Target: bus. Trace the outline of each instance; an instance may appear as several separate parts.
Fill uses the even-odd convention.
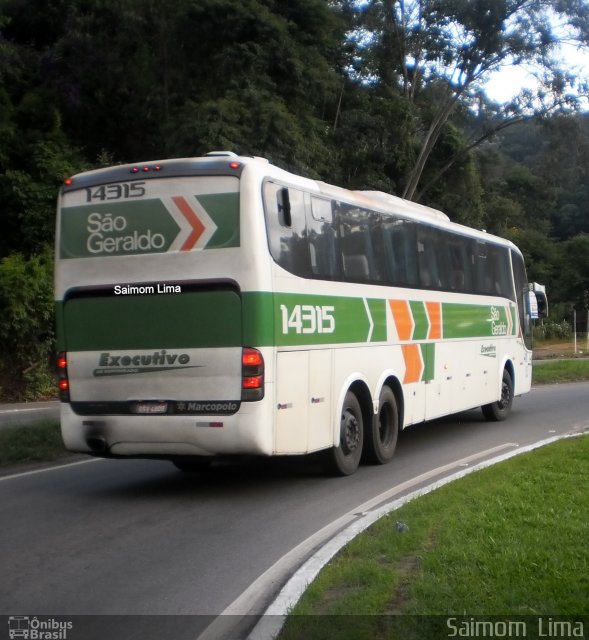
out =
[[[246,455],[287,456],[319,453],[333,474],[352,474],[361,462],[384,464],[393,456],[399,431],[410,425],[481,406],[487,420],[505,420],[515,397],[530,391],[532,364],[532,327],[534,319],[546,313],[545,287],[527,281],[522,253],[509,241],[454,223],[442,212],[380,192],[352,191],[292,174],[262,159],[221,151],[201,157],[122,165],[78,174],[64,181],[58,200],[55,279],[59,385],[63,442],[68,450],[112,458],[168,458],[181,470],[200,469],[218,457]]]

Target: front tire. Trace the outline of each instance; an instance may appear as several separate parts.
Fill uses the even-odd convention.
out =
[[[347,391],[341,411],[340,430],[340,446],[334,447],[327,452],[326,465],[328,472],[333,475],[345,476],[353,474],[358,468],[362,454],[364,435],[363,417],[360,404],[356,396],[352,391]]]
[[[366,431],[366,449],[365,454],[367,462],[375,464],[384,464],[390,461],[394,454],[397,442],[399,429],[399,416],[397,406],[396,398],[390,387],[386,386],[380,392],[378,414],[373,418],[371,427]]]
[[[496,422],[503,421],[507,418],[511,411],[514,395],[513,380],[506,368],[503,373],[501,388],[501,397],[498,401],[482,406],[482,411],[484,416],[487,420]]]

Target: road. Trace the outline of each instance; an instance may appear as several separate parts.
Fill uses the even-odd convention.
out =
[[[383,467],[362,466],[353,477],[325,478],[316,459],[268,459],[219,464],[201,475],[185,476],[167,462],[136,460],[92,460],[39,472],[0,477],[0,615],[74,616],[76,628],[86,630],[81,639],[104,637],[104,624],[125,630],[143,628],[137,637],[163,637],[160,625],[177,625],[174,638],[196,638],[220,612],[260,614],[290,574],[326,537],[354,518],[357,511],[378,506],[375,497],[402,485],[401,495],[464,466],[555,434],[589,430],[589,398],[587,382],[534,388],[530,394],[515,400],[512,416],[504,423],[486,423],[478,410],[406,429],[401,435],[394,461]],[[255,619],[249,618],[237,622],[244,627]]]

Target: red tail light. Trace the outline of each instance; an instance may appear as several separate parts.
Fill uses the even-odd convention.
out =
[[[261,352],[256,349],[248,347],[244,347],[242,351],[242,390],[241,397],[242,401],[252,401],[261,400],[264,396],[264,360]]]
[[[260,389],[263,385],[263,376],[251,376],[249,377],[244,377],[242,380],[242,389]]]
[[[69,389],[69,383],[67,367],[67,354],[64,352],[60,352],[57,357],[58,384],[59,392],[59,397],[62,402],[70,402]]]
[[[264,363],[262,355],[258,350],[251,348],[243,348],[242,357],[242,366],[262,366],[263,368]]]

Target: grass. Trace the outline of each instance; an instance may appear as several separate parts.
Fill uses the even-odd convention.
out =
[[[576,351],[573,337],[562,340],[534,340],[533,350],[535,358],[543,359],[562,358],[581,358],[586,357],[589,351],[586,334],[577,338]]]
[[[409,503],[376,523],[353,541],[317,576],[293,611],[279,638],[283,640],[305,639],[410,638],[448,637],[447,616],[486,616],[532,616],[537,625],[538,616],[580,616],[589,614],[589,522],[586,517],[589,511],[589,436],[565,440],[478,472]],[[409,531],[399,534],[395,521],[407,523]],[[530,628],[526,637],[536,637]]]
[[[589,360],[572,360],[568,361],[550,361],[533,367],[533,384],[544,384],[583,381],[589,379]]]
[[[28,425],[20,425],[8,426],[0,428],[0,465],[6,465],[24,462],[41,461],[50,461],[68,455],[61,438],[59,421],[44,420]]]

